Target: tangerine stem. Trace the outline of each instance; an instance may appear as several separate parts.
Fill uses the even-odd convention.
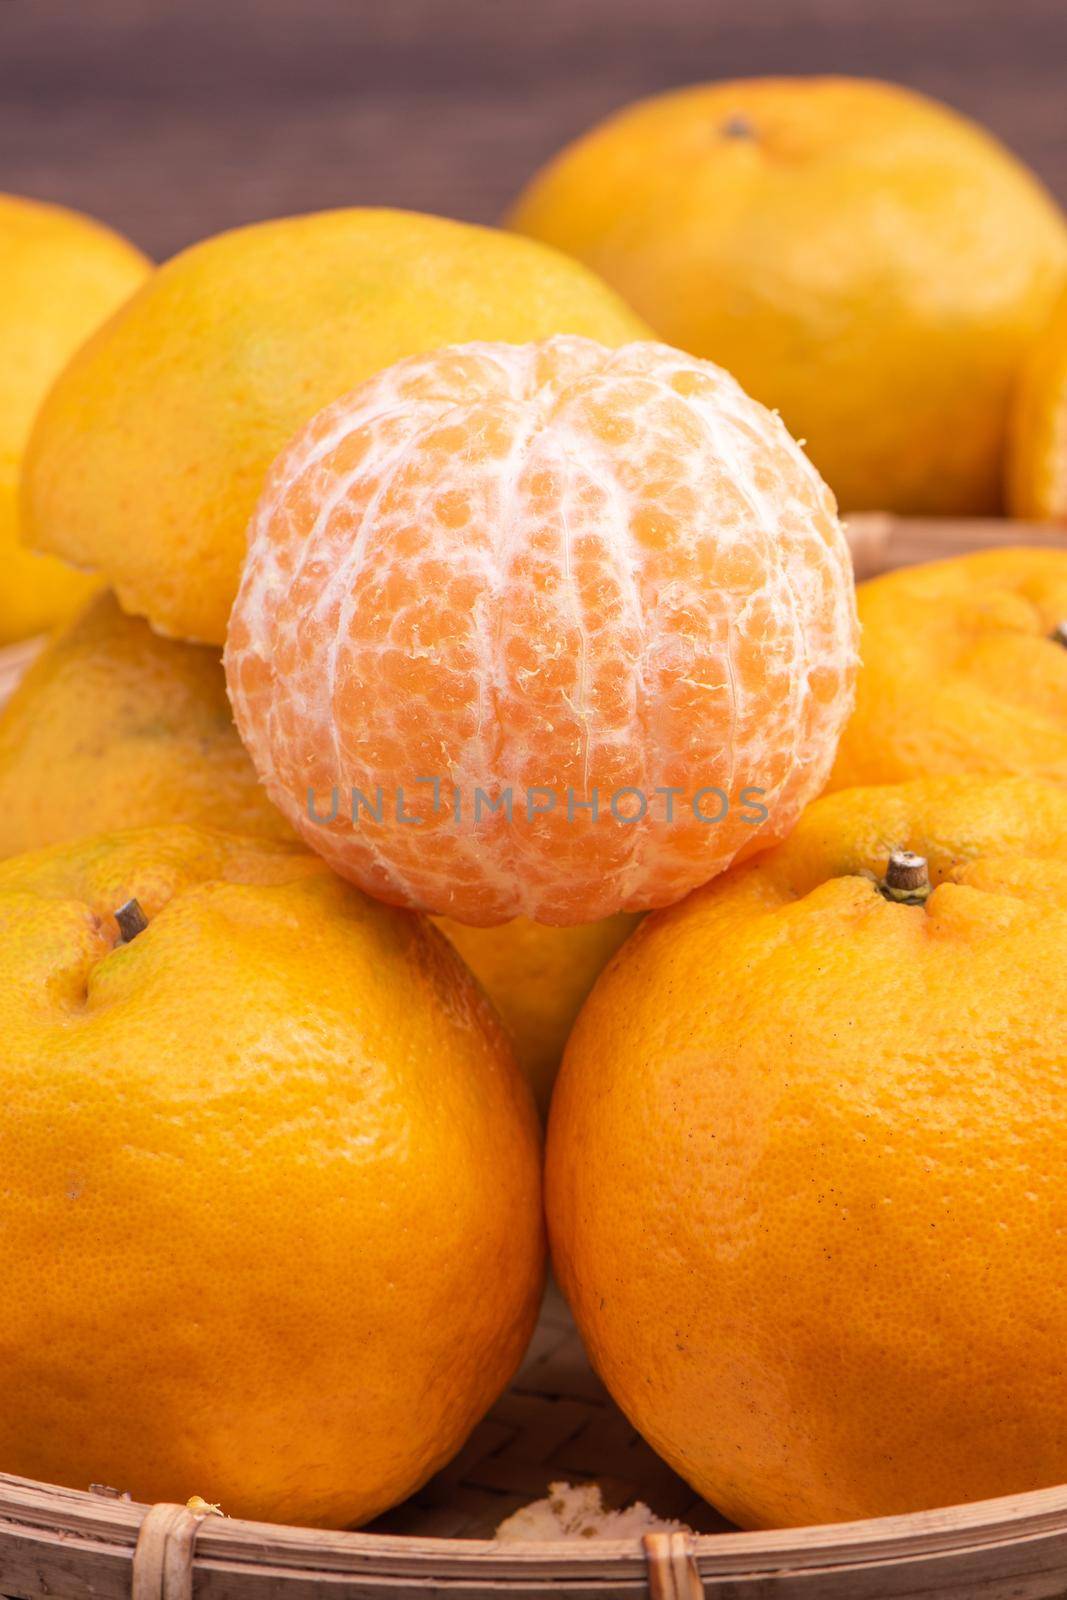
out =
[[[1058,622],[1051,633],[1050,637],[1053,641],[1066,648],[1067,648],[1067,618]]]
[[[927,859],[921,855],[911,851],[899,850],[890,854],[884,879],[878,886],[884,897],[898,903],[920,905],[924,903],[931,891]]]
[[[119,929],[122,943],[128,944],[148,927],[148,920],[136,898],[131,898],[113,913]]]

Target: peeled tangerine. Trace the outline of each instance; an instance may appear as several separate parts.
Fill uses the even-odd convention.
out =
[[[0,1233],[0,1279],[5,1287],[0,1454],[5,1470],[75,1487],[105,1481],[141,1500],[184,1501],[195,1492],[238,1516],[333,1526],[366,1520],[412,1491],[455,1452],[517,1368],[536,1319],[543,1273],[539,1143],[534,1107],[490,1006],[450,945],[424,920],[366,899],[303,850],[179,826],[116,834],[11,859],[0,866],[0,1079],[4,1225]]]
[[[270,794],[302,836],[339,872],[379,897],[485,926],[520,915],[563,925],[668,903],[786,831],[825,780],[850,703],[856,660],[856,624],[849,557],[830,492],[782,424],[717,367],[653,342],[612,350],[576,336],[520,346],[475,343],[409,359],[379,374],[316,416],[273,466],[251,529],[249,554],[229,630],[225,664],[238,727]]]
[[[643,923],[594,988],[568,1044],[551,1111],[545,1185],[554,1263],[595,1366],[629,1419],[696,1489],[742,1527],[829,1522],[911,1511],[1061,1484],[1067,1479],[1067,1220],[1063,1151],[1067,1132],[1067,790],[1036,779],[960,777],[841,792],[815,802],[784,844]]]

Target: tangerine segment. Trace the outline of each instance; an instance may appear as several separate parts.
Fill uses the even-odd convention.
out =
[[[782,424],[717,367],[653,342],[613,350],[575,336],[526,345],[477,343],[398,362],[319,414],[274,464],[251,528],[249,556],[230,624],[225,663],[238,726],[268,791],[296,828],[339,872],[383,899],[487,926],[518,915],[563,925],[667,904],[788,829],[825,780],[853,693],[857,628],[849,557],[830,492]]]

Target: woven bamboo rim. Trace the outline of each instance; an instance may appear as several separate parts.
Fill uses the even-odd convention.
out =
[[[194,1600],[327,1600],[362,1600],[375,1595],[449,1595],[455,1600],[548,1600],[611,1600],[648,1595],[654,1600],[762,1600],[772,1591],[783,1600],[884,1600],[891,1595],[951,1600],[1062,1600],[1067,1593],[1067,1485],[1010,1497],[909,1515],[765,1533],[651,1534],[642,1540],[507,1544],[492,1540],[323,1531],[203,1516],[179,1505],[140,1506],[110,1491],[82,1492],[0,1474],[0,1592],[33,1599],[90,1595],[97,1600]],[[1014,544],[1067,547],[1067,528],[993,520],[921,520],[868,515],[849,519],[848,531],[857,577],[978,549]],[[0,651],[0,704],[41,647],[37,640]]]
[[[1067,1594],[1067,1486],[912,1515],[773,1532],[646,1536],[645,1540],[503,1545],[494,1541],[409,1538],[297,1528],[194,1515],[180,1505],[148,1507],[0,1475],[0,1575],[9,1594],[34,1597],[91,1595],[100,1600],[192,1600],[213,1600],[325,1600],[355,1600],[376,1594],[455,1596],[467,1600],[544,1600],[549,1594],[569,1600],[602,1600],[650,1594],[657,1600],[763,1600],[772,1591],[785,1600],[885,1600],[889,1596],[935,1596],[940,1600],[1035,1600]]]

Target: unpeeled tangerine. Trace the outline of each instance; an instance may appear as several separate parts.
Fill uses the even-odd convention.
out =
[[[825,781],[852,698],[857,634],[850,562],[831,493],[778,418],[753,400],[721,369],[658,343],[635,343],[616,351],[570,335],[523,346],[470,343],[398,362],[318,414],[274,463],[251,527],[248,558],[229,628],[225,667],[238,726],[269,793],[304,838],[340,873],[381,898],[486,926],[520,914],[560,925],[667,904],[785,833]],[[478,789],[500,806],[474,821]],[[599,814],[580,808],[597,794]]]

